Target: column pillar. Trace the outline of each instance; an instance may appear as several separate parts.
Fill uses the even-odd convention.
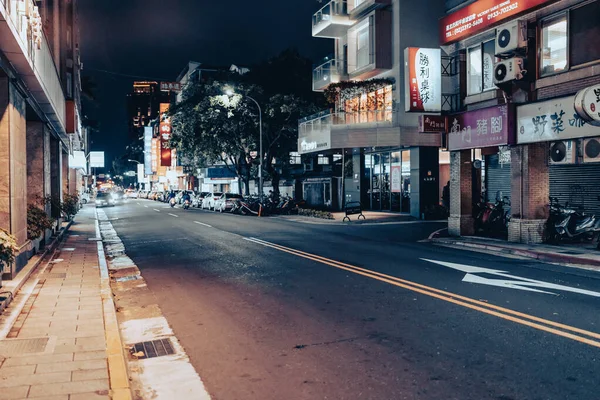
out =
[[[28,258],[27,219],[27,168],[26,145],[26,123],[25,119],[26,107],[23,97],[6,77],[0,79],[0,226],[15,237],[20,250],[13,265],[5,269],[4,274],[6,279],[12,279],[17,272],[26,264]]]
[[[45,134],[44,123],[37,121],[27,121],[27,180],[28,204],[33,204],[40,205],[46,194],[45,190],[46,186],[45,163]]]
[[[448,221],[449,234],[453,236],[472,235],[474,232],[473,205],[473,194],[472,181],[473,169],[471,159],[471,150],[462,150],[460,151],[452,151],[450,155],[450,215]]]
[[[548,210],[546,206],[549,200],[549,185],[548,147],[547,143],[534,143],[525,145],[516,146],[511,149],[511,211],[512,217],[508,229],[508,239],[513,242],[530,243],[541,243],[544,239],[545,224],[548,217]]]
[[[435,147],[419,147],[410,149],[411,179],[410,199],[411,205],[411,216],[418,218],[425,218],[429,210],[434,211],[434,207],[438,205],[440,200],[439,187],[439,148]]]
[[[60,141],[52,136],[50,139],[50,168],[51,174],[50,193],[53,200],[52,209],[52,217],[56,219],[60,219],[60,211],[58,207],[56,207],[56,203],[62,201],[62,153]]]
[[[64,194],[69,194],[69,169],[68,162],[69,156],[67,152],[63,150],[61,144],[61,180],[62,178],[61,185],[61,199],[63,199]]]

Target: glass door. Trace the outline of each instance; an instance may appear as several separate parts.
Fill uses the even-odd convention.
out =
[[[391,195],[390,191],[391,189],[390,184],[391,160],[390,153],[381,153],[381,171],[380,178],[381,200],[381,210],[386,211],[391,211]]]

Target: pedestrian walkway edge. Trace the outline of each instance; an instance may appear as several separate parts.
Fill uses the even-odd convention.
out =
[[[24,284],[36,270],[49,253],[53,252],[73,223],[72,219],[67,225],[67,226],[60,230],[57,235],[48,246],[45,247],[44,251],[40,254],[33,256],[17,275],[14,280],[6,281],[5,280],[3,285],[0,289],[0,293],[9,294],[4,301],[0,301],[0,315],[8,307]]]
[[[121,338],[117,318],[112,292],[110,285],[110,278],[102,241],[97,241],[98,256],[101,278],[101,292],[105,329],[108,361],[109,379],[113,400],[131,400],[132,398],[124,353],[124,349]],[[98,220],[98,216],[96,211],[95,227],[97,240],[101,238]]]

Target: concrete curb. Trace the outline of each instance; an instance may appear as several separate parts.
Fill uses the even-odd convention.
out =
[[[21,271],[17,275],[14,279],[9,281],[0,288],[0,293],[9,293],[8,297],[3,301],[0,301],[0,315],[8,307],[24,284],[37,269],[44,259],[52,252],[56,249],[63,238],[65,233],[69,230],[73,223],[72,219],[67,225],[59,231],[57,235],[49,245],[45,247],[44,251],[40,254],[32,257]]]
[[[499,255],[508,254],[537,260],[551,263],[568,264],[573,267],[581,266],[592,267],[596,270],[600,271],[600,261],[575,256],[552,253],[545,253],[531,250],[498,246],[487,244],[474,243],[444,238],[444,239],[431,238],[429,242],[439,245],[449,246],[455,248],[484,250],[495,253]]]
[[[102,241],[98,239],[97,244],[98,258],[101,277],[101,292],[104,320],[108,359],[109,379],[112,397],[115,400],[131,400],[132,397],[124,352],[124,348],[121,337],[112,292],[110,285],[110,278]],[[96,237],[101,240],[97,211],[95,211],[95,223]]]

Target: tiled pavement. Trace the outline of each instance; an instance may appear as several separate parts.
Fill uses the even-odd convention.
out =
[[[87,240],[96,237],[93,208],[87,206],[78,216],[59,248],[60,252],[54,258],[56,262],[50,263],[44,273],[38,276],[39,281],[9,334],[7,340],[0,341],[0,399],[19,399],[32,398],[48,400],[84,400],[109,399],[109,380],[101,289],[101,282],[96,241]],[[37,341],[38,348],[27,348],[27,343],[21,342],[22,347],[17,350],[2,350],[2,346],[23,339],[42,339]]]

